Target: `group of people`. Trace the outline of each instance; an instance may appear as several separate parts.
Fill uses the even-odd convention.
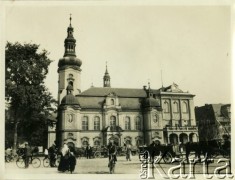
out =
[[[70,151],[70,150],[67,144],[64,144],[60,154],[61,155],[60,162],[58,167],[58,171],[62,172],[69,171],[72,173],[74,171],[76,164],[76,158],[74,154],[74,152]]]
[[[67,144],[64,144],[62,148],[58,152],[58,148],[55,143],[52,146],[47,149],[45,149],[44,153],[45,157],[43,158],[48,158],[50,161],[50,166],[52,167],[56,167],[56,154],[60,155],[60,161],[58,167],[58,171],[62,172],[69,171],[72,173],[74,171],[76,164],[76,158],[73,151],[69,148]],[[32,150],[27,142],[26,144],[25,142],[25,147],[23,148],[21,153],[25,163],[25,168],[29,168],[29,162],[32,157]],[[110,141],[107,147],[108,151],[109,162],[110,161],[112,157],[114,159],[114,163],[116,163],[117,159],[117,147],[114,143],[113,141]],[[126,156],[127,160],[131,160],[131,147],[130,145],[126,145]],[[92,149],[90,145],[89,144],[86,148],[86,155],[87,159],[90,159],[92,155]]]

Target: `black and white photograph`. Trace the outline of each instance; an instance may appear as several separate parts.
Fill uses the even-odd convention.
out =
[[[12,180],[18,179],[131,179],[234,179],[234,164],[232,135],[234,91],[233,87],[234,77],[233,72],[234,66],[233,55],[234,9],[232,1],[206,1],[191,3],[183,0],[181,4],[174,1],[143,1],[137,0],[129,1],[100,1],[3,1],[0,10],[1,64],[1,94],[5,99],[1,113],[2,122],[1,131],[3,165],[0,179]]]

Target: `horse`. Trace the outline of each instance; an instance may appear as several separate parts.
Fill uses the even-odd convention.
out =
[[[220,143],[216,140],[209,140],[211,141],[206,141],[192,142],[188,142],[185,144],[186,156],[187,162],[189,162],[189,158],[190,152],[194,151],[195,153],[195,158],[196,156],[199,160],[200,161],[201,159],[201,155],[203,155],[205,159],[213,158],[214,155],[218,152],[221,147]]]
[[[170,163],[172,160],[172,156],[173,152],[172,145],[159,145],[151,146],[152,145],[145,147],[139,147],[139,159],[141,159],[141,155],[145,155],[144,156],[145,159],[149,159],[152,163],[155,161],[159,163],[161,160],[162,159],[163,159],[165,163]],[[157,160],[156,158],[157,156]]]

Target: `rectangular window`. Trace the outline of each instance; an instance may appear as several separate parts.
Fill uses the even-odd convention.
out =
[[[135,127],[136,130],[141,130],[140,121],[136,120]]]
[[[130,117],[126,117],[125,122],[125,130],[130,130]]]
[[[88,117],[84,116],[86,117],[83,117],[82,124],[82,130],[88,130]]]
[[[100,130],[100,119],[97,115],[97,117],[95,117],[94,124],[94,130]]]

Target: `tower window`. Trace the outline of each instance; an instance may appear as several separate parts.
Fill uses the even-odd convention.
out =
[[[111,116],[110,121],[110,127],[111,129],[115,129],[116,127],[116,117],[115,116]]]
[[[114,99],[111,99],[110,101],[111,105],[114,105]]]

